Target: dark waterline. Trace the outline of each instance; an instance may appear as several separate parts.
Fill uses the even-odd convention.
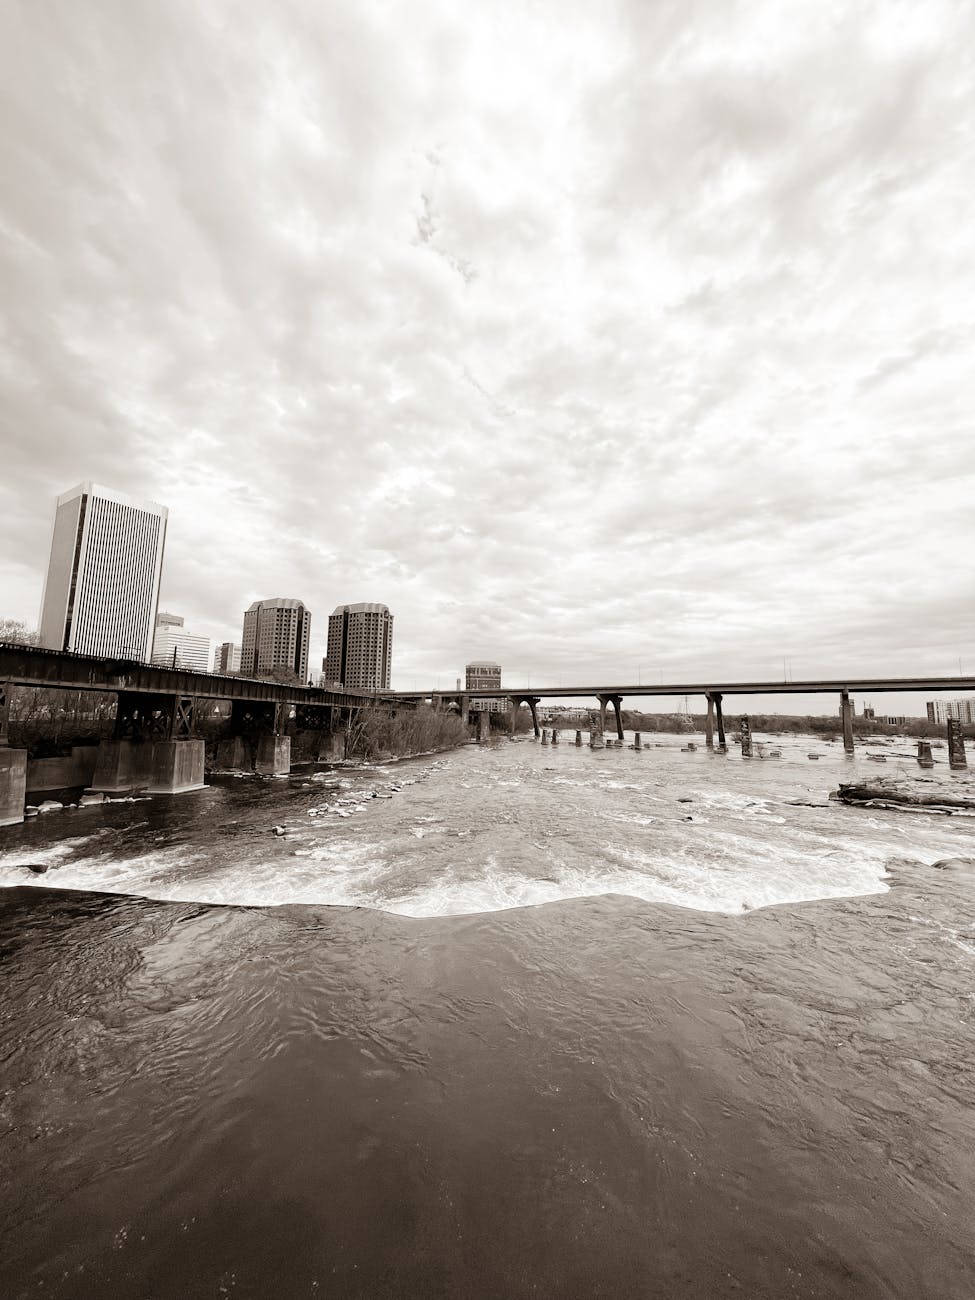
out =
[[[889,862],[888,892],[725,915],[607,894],[479,915],[427,918],[321,905],[231,908],[19,886],[0,891],[0,1291],[6,1296],[703,1296],[968,1297],[973,1293],[975,1174],[973,865],[960,860],[940,869],[908,855]],[[306,799],[299,783],[273,794],[213,795],[237,801],[239,854],[265,853],[267,811]],[[137,836],[179,836],[163,804],[120,806],[120,853],[135,852]],[[544,761],[537,780],[520,768],[518,797],[540,816],[572,769]],[[450,833],[402,843],[392,822],[381,833],[389,851],[430,849],[408,868],[436,870]],[[814,820],[780,828],[764,804],[748,834],[822,834]],[[680,827],[662,807],[644,833],[668,853]],[[740,811],[722,794],[704,831]],[[362,839],[373,853],[382,823],[363,818]],[[434,776],[408,811],[422,819]],[[866,825],[837,810],[848,839]],[[536,831],[534,855],[555,852]],[[206,841],[198,825],[182,848]],[[210,827],[225,848],[227,825]]]

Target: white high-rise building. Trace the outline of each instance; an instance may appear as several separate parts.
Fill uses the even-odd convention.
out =
[[[356,603],[337,607],[329,617],[326,658],[323,663],[324,676],[329,681],[338,682],[346,686],[368,689],[389,689],[391,677],[391,656],[393,617],[386,605],[377,603]]]
[[[184,618],[161,612],[157,615],[153,649],[152,661],[163,666],[202,672],[210,672],[211,639],[186,632],[184,625]]]
[[[168,509],[86,480],[57,498],[52,543],[40,614],[40,645],[92,655],[148,661],[151,657],[163,559]]]
[[[241,662],[241,646],[232,642],[223,642],[214,648],[212,669],[214,673],[225,674],[236,674],[240,672]]]

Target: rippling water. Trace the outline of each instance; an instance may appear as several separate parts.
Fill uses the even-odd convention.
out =
[[[508,743],[369,770],[220,783],[199,794],[65,812],[2,833],[0,859],[0,1293],[16,1296],[971,1296],[974,1292],[975,1006],[974,821],[844,808],[825,800],[839,778],[868,765],[806,738],[784,742],[781,760],[681,753],[675,736],[641,752]]]

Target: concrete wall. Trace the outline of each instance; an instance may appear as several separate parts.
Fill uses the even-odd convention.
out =
[[[98,745],[72,747],[70,756],[28,760],[26,779],[28,792],[37,792],[61,790],[77,787],[88,787],[92,782],[96,768],[98,753]]]

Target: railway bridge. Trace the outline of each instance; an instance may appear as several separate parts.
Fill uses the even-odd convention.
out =
[[[140,788],[156,793],[178,793],[201,788],[204,783],[204,741],[196,734],[203,711],[214,702],[230,703],[229,736],[218,744],[218,762],[227,768],[251,770],[267,776],[290,772],[291,740],[284,727],[293,716],[297,728],[331,735],[337,717],[350,710],[374,705],[382,700],[375,692],[347,688],[329,689],[192,671],[129,660],[114,660],[0,641],[0,826],[22,821],[27,780],[27,752],[9,746],[9,713],[12,688],[19,686],[111,694],[117,698],[113,737],[100,741],[88,788],[108,794]]]

